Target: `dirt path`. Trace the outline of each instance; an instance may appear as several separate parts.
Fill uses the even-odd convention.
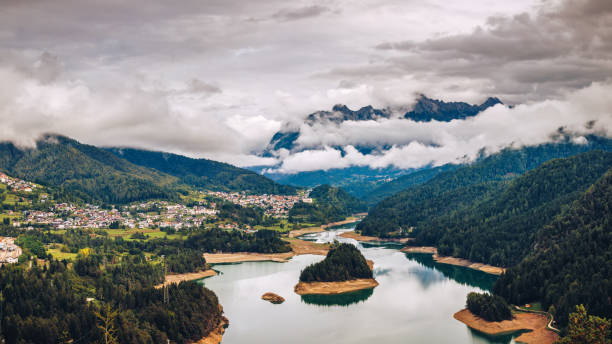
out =
[[[516,313],[514,319],[510,320],[506,320],[499,322],[490,322],[476,316],[468,310],[464,309],[454,314],[454,318],[464,323],[471,328],[490,335],[498,335],[511,333],[523,330],[530,331],[523,333],[515,340],[522,343],[552,344],[558,339],[558,335],[554,332],[547,330],[548,319],[545,315],[532,313]]]
[[[482,271],[490,274],[501,275],[505,270],[505,268],[493,266],[487,264],[479,263],[475,263],[465,259],[448,256],[439,256],[435,247],[429,247],[425,246],[419,247],[412,247],[408,246],[400,250],[401,252],[410,253],[423,253],[432,254],[435,261],[439,263],[461,266],[473,269]]]

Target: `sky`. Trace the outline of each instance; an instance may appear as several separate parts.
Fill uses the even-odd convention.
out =
[[[98,146],[129,146],[220,160],[241,166],[268,165],[277,172],[292,172],[353,166],[412,168],[473,159],[483,149],[491,154],[507,146],[533,145],[557,139],[560,130],[582,143],[584,134],[612,135],[612,2],[608,0],[518,0],[514,1],[374,0],[281,1],[189,0],[178,2],[160,0],[0,0],[0,138],[28,148],[44,133],[58,133]],[[420,123],[399,119],[306,126],[302,120],[311,113],[341,103],[355,109],[368,105],[397,111],[409,109],[420,93],[440,100],[479,103],[493,95],[512,107],[498,105],[473,118],[463,121]],[[276,131],[301,127],[300,143],[305,148],[296,152],[278,152],[264,159],[260,154]],[[353,147],[365,141],[392,147],[376,154],[362,155]],[[345,146],[345,156],[331,146]]]

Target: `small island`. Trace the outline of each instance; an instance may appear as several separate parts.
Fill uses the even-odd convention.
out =
[[[299,282],[293,289],[298,294],[303,295],[322,294],[338,294],[377,287],[378,283],[373,277],[371,264],[369,264],[358,249],[354,245],[343,243],[341,244],[335,243],[330,249],[326,257],[323,261],[313,264],[307,267],[301,272]]]
[[[274,304],[280,304],[284,302],[285,300],[284,298],[276,294],[271,292],[266,292],[268,293],[263,294],[261,298],[264,300]]]

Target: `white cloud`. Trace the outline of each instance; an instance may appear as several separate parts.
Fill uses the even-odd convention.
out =
[[[401,168],[416,168],[431,164],[438,165],[471,161],[478,157],[483,148],[487,154],[495,153],[506,147],[521,147],[555,141],[561,127],[563,133],[572,136],[575,143],[585,143],[584,135],[595,134],[610,137],[612,133],[612,98],[606,95],[612,94],[612,82],[594,84],[587,88],[569,93],[562,100],[550,100],[510,108],[500,105],[488,109],[473,118],[443,122],[434,121],[425,123],[398,118],[375,121],[348,121],[338,125],[327,125],[303,126],[298,143],[308,150],[286,156],[277,172],[290,173],[353,166],[387,167],[392,165]],[[390,149],[380,152],[364,155],[354,148],[358,144],[376,146],[392,145]],[[342,147],[346,154],[342,156],[340,150],[331,147]],[[325,149],[313,148],[321,146]]]

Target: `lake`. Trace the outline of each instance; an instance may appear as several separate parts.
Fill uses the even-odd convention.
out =
[[[472,330],[453,318],[453,314],[464,307],[466,296],[470,291],[489,291],[497,277],[482,272],[460,267],[436,263],[429,254],[406,254],[398,251],[399,246],[388,244],[361,244],[351,239],[340,238],[337,234],[354,229],[350,225],[320,233],[305,235],[302,239],[320,242],[329,242],[335,239],[357,245],[366,258],[374,261],[374,277],[381,284],[375,289],[340,295],[320,296],[299,296],[292,291],[298,280],[300,271],[309,264],[322,260],[322,256],[308,255],[296,256],[286,263],[266,262],[249,262],[234,264],[217,264],[213,268],[221,274],[200,281],[216,293],[230,322],[223,338],[223,344],[242,343],[460,343],[513,343],[512,335],[492,338]],[[276,305],[260,299],[265,292],[275,292],[287,300],[282,304]]]

